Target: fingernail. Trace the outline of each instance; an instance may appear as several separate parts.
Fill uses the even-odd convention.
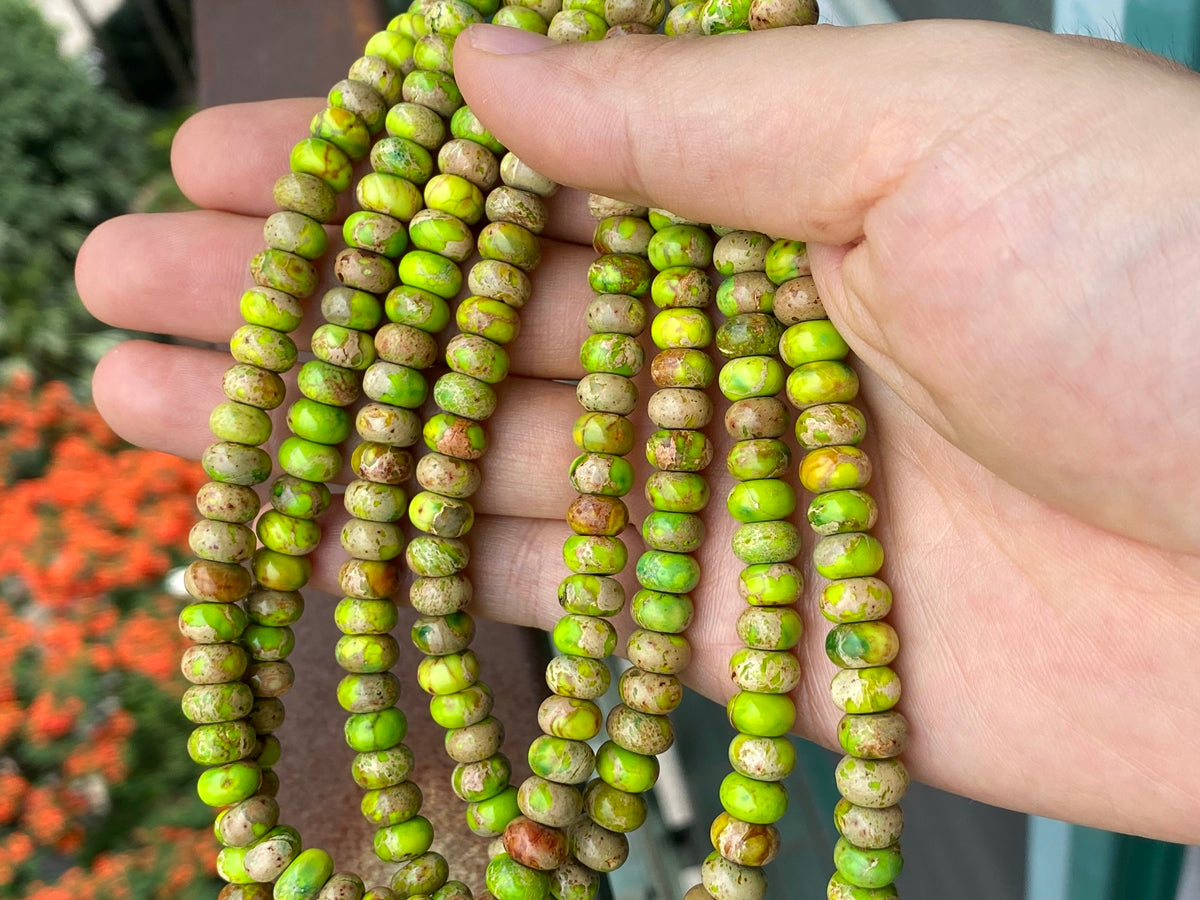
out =
[[[472,47],[482,51],[497,54],[514,54],[534,51],[556,44],[553,40],[541,34],[514,27],[479,24],[468,27],[464,35]]]

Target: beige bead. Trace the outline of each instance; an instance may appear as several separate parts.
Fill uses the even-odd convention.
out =
[[[588,209],[591,216],[599,221],[612,216],[626,216],[645,217],[648,211],[647,207],[633,204],[618,199],[610,198],[597,194],[588,194]]]
[[[361,879],[353,873],[334,873],[316,895],[316,900],[361,900],[366,888]]]
[[[899,759],[865,760],[846,755],[838,763],[835,773],[835,777],[838,788],[843,797],[855,805],[876,809],[892,806],[900,802],[907,790],[909,783],[909,777],[905,766]]]
[[[691,648],[689,642],[681,635],[670,635],[643,629],[639,629],[630,636],[627,647],[627,655],[630,662],[639,669],[662,674],[676,674],[686,669],[691,660]]]
[[[579,403],[584,409],[591,411],[616,413],[622,415],[628,415],[636,408],[638,399],[637,387],[631,379],[613,373],[590,373],[578,382],[576,389],[576,396]]]
[[[682,700],[683,694],[682,684],[675,675],[644,671],[637,668],[631,668],[623,672],[619,681],[619,693],[625,705],[640,712],[661,715],[668,713],[677,707]]]
[[[412,411],[381,403],[373,402],[365,405],[357,412],[356,425],[359,435],[363,440],[402,447],[413,446],[421,436],[421,418]]]
[[[464,236],[456,240],[445,240],[437,252],[441,255],[456,262],[461,263],[473,255],[475,251],[475,240],[468,227],[462,220],[448,212],[429,208],[425,208],[414,214],[409,224],[410,230],[428,221],[447,222],[455,229],[461,228]]]
[[[276,825],[280,814],[279,806],[275,798],[258,794],[226,809],[218,816],[214,828],[221,843],[227,846],[247,846]]]
[[[516,266],[499,260],[484,259],[474,263],[468,274],[468,288],[474,294],[500,300],[513,308],[522,308],[530,297],[532,288],[528,275]]]
[[[606,829],[585,817],[579,820],[568,829],[568,838],[571,851],[579,862],[598,872],[610,872],[620,867],[628,857],[629,849],[628,841],[625,835]]]
[[[443,145],[438,152],[438,171],[447,174],[454,174],[464,178],[474,184],[486,193],[498,183],[500,178],[499,163],[494,154],[489,149],[474,141],[455,138]]]
[[[534,234],[540,234],[544,229],[548,219],[548,213],[543,200],[535,193],[503,185],[489,192],[486,200],[485,207],[487,218],[493,222],[508,222],[522,226]]]
[[[713,255],[714,266],[723,274],[730,275],[748,271],[761,271],[764,267],[766,255],[773,242],[766,235],[751,231],[733,231],[720,238],[714,246]]]
[[[854,846],[865,849],[881,849],[894,845],[900,838],[903,830],[904,818],[901,808],[896,805],[880,808],[870,808],[858,806],[843,798],[836,806],[834,812],[834,822],[839,832],[846,841]]]
[[[578,787],[572,784],[561,784],[533,775],[524,781],[518,789],[517,801],[522,813],[530,819],[551,827],[565,828],[577,820],[582,812],[582,796]]]
[[[528,166],[512,153],[508,151],[501,161],[501,177],[505,184],[513,188],[530,192],[544,198],[552,196],[557,192],[558,186],[555,182],[537,172]]]
[[[449,730],[445,737],[445,744],[448,755],[457,762],[464,763],[477,762],[492,756],[498,752],[503,741],[504,733],[502,724],[492,716],[480,722],[469,726]]]
[[[624,294],[599,294],[589,302],[585,315],[587,327],[593,333],[616,333],[634,336],[641,334],[646,325],[646,310],[641,301],[634,297]]]
[[[724,858],[715,851],[705,859],[701,869],[702,884],[711,896],[717,900],[763,900],[766,894],[767,884],[765,873],[760,868],[740,865]]]
[[[827,318],[821,299],[818,295],[814,279],[810,276],[799,276],[782,283],[775,289],[774,312],[777,318],[785,325],[791,325],[799,322]]]
[[[656,391],[651,397],[647,406],[647,411],[650,418],[659,428],[676,429],[701,429],[707,426],[711,420],[713,412],[713,405],[711,399],[704,392],[685,388],[667,388]]]
[[[742,440],[780,437],[788,430],[789,416],[785,404],[776,397],[758,397],[735,401],[726,410],[724,422],[728,434],[736,440]]]
[[[236,563],[249,559],[253,555],[257,545],[255,534],[250,528],[241,524],[204,519],[195,523],[189,535],[189,545],[195,555],[201,558],[217,562]]]
[[[606,722],[608,734],[614,743],[626,750],[648,756],[655,756],[666,752],[674,743],[674,731],[670,720],[667,716],[643,712],[632,708],[624,704],[617,704],[610,710]]]

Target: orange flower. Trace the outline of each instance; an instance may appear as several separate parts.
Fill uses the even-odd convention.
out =
[[[19,814],[25,797],[29,789],[29,784],[21,775],[14,771],[0,772],[0,825],[5,825],[13,821]]]

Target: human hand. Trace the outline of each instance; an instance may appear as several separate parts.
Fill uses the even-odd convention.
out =
[[[711,221],[808,241],[815,275],[831,316],[858,354],[878,473],[870,488],[885,513],[876,531],[889,553],[883,575],[896,592],[905,709],[915,732],[906,760],[917,778],[988,802],[1173,840],[1199,841],[1189,754],[1200,734],[1189,708],[1191,649],[1200,639],[1200,484],[1185,468],[1200,447],[1200,383],[1189,353],[1200,325],[1184,306],[1196,284],[1197,174],[1189,162],[1200,95],[1195,77],[1129,52],[994,25],[922,23],[851,31],[816,28],[697,41],[634,39],[510,56],[480,53],[489,38],[471,29],[456,48],[456,74],[473,108],[524,161],[560,181]],[[97,231],[80,256],[80,294],[110,322],[217,342],[234,330],[247,260],[258,248],[276,165],[317,107],[298,102],[209,111],[190,122],[176,144],[177,178],[205,213],[120,219]],[[472,569],[481,614],[548,628],[556,616],[563,512],[572,495],[563,473],[575,452],[567,433],[577,410],[571,389],[547,379],[576,377],[587,288],[580,273],[592,257],[581,194],[564,191],[556,198],[553,231],[524,321],[491,435]],[[207,442],[206,414],[217,401],[225,354],[133,343],[113,352],[96,372],[96,400],[117,431],[137,442],[196,457]],[[727,517],[718,508],[730,484],[717,464],[694,628],[692,685],[721,700],[732,691],[725,673],[737,613]],[[807,612],[809,631],[800,649],[806,679],[796,694],[802,733],[830,740],[836,715],[825,688],[834,670],[822,652],[823,623]],[[318,582],[331,586],[337,547],[318,551]],[[630,497],[635,523],[646,509]]]

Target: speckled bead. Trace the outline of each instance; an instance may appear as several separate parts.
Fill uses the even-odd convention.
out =
[[[261,251],[250,259],[250,273],[255,282],[262,287],[287,293],[299,298],[308,297],[315,289],[319,280],[319,275],[314,265],[308,260],[298,255],[268,248]]]
[[[781,441],[769,438],[739,441],[735,443],[728,453],[726,460],[727,471],[737,479],[744,480],[781,478],[787,473],[790,467],[791,456],[789,448]]]
[[[795,430],[798,441],[803,448],[810,449],[838,445],[853,445],[861,442],[866,433],[865,417],[857,408],[849,404],[835,403],[812,406],[802,411],[797,417]]]
[[[248,713],[253,702],[253,697],[248,686],[237,681],[206,684],[193,684],[185,691],[181,703],[184,716],[195,725],[212,724],[240,719]]]
[[[759,607],[751,606],[742,612],[737,621],[737,633],[744,643],[750,648],[762,650],[789,650],[797,644],[803,632],[802,621],[794,609],[786,607]]]
[[[364,793],[360,804],[363,817],[376,826],[385,826],[396,825],[409,820],[420,811],[422,799],[420,788],[410,780],[386,788],[370,790]]]
[[[690,644],[685,636],[661,633],[644,629],[637,629],[630,635],[627,645],[627,656],[631,664],[648,672],[673,675],[683,671],[690,664],[692,652]]]
[[[430,33],[420,37],[414,46],[413,55],[413,60],[416,66],[422,69],[440,72],[453,75],[453,60],[452,56],[453,38],[443,34]]]
[[[715,900],[762,900],[766,895],[767,884],[765,875],[759,867],[745,866],[729,861],[714,850],[705,860],[701,867],[702,890]],[[691,900],[690,895],[684,900]]]
[[[334,144],[353,160],[358,160],[366,156],[370,147],[371,137],[366,127],[358,116],[348,110],[337,107],[328,107],[314,116],[310,123],[310,134],[314,137],[321,138]]]
[[[664,26],[664,33],[670,37],[692,34],[698,35],[703,34],[700,17],[704,4],[704,0],[684,0],[672,8],[668,14]],[[690,891],[685,900],[693,900]],[[697,890],[703,891],[702,887],[697,886]],[[703,897],[709,896],[704,892]]]
[[[778,521],[748,522],[739,526],[734,532],[731,544],[734,555],[746,565],[754,565],[787,561],[796,557],[800,550],[800,539],[798,530],[788,520]]]
[[[819,608],[826,618],[834,622],[855,622],[872,621],[886,617],[890,611],[893,599],[891,591],[886,583],[877,578],[867,577],[837,580],[826,586],[821,596]]]
[[[516,311],[501,301],[481,296],[469,296],[461,302],[456,312],[456,322],[461,331],[480,336],[501,345],[509,343],[520,333],[520,319]]]
[[[798,659],[791,652],[760,650],[744,647],[734,652],[730,659],[729,668],[731,680],[743,691],[760,693],[785,694],[791,691],[799,684],[801,672]]]
[[[623,502],[616,498],[593,495],[580,495],[567,508],[566,519],[568,524],[577,535],[589,535],[614,537],[622,532],[628,523],[628,512]],[[624,555],[620,555],[620,559],[624,562]]]
[[[555,645],[560,651],[569,655],[601,659],[612,654],[616,644],[616,633],[614,628],[606,619],[595,617],[569,614],[560,618],[553,629],[552,636]]]
[[[351,766],[351,772],[356,784],[365,790],[382,788],[405,781],[413,770],[414,758],[412,751],[406,746],[402,744],[385,751],[376,751],[356,754]]]
[[[843,716],[838,727],[838,739],[846,753],[863,759],[883,759],[899,756],[906,747],[908,736],[908,724],[904,716],[896,710],[877,714],[849,715]]]
[[[332,503],[332,494],[325,485],[288,475],[281,475],[272,484],[269,499],[275,510],[292,518],[307,519],[317,519]]]
[[[794,490],[788,482],[772,478],[746,480],[737,484],[731,489],[726,502],[728,512],[737,522],[762,522],[789,517],[795,509],[796,499]]]
[[[775,287],[763,272],[749,271],[739,273],[723,279],[717,289],[716,302],[719,310],[728,318],[748,313],[772,313],[774,304]]]
[[[342,230],[343,238],[349,246],[382,255],[393,259],[402,255],[408,244],[408,234],[402,222],[390,216],[379,212],[357,211],[347,217]]]
[[[696,551],[702,543],[705,535],[705,528],[702,518],[695,514],[666,512],[656,510],[643,518],[642,531],[643,539],[650,549],[678,553],[688,553]]]
[[[573,785],[556,783],[535,775],[526,779],[519,787],[517,798],[519,807],[524,815],[532,820],[551,827],[563,828],[574,822],[582,811],[582,799],[579,789]]]
[[[898,703],[901,693],[901,682],[894,670],[887,666],[849,669],[838,672],[832,679],[830,692],[835,704],[845,712],[854,714],[883,712],[892,708]]]
[[[607,691],[611,678],[607,666],[600,660],[579,656],[562,655],[554,657],[546,666],[545,678],[547,685],[554,694],[581,699],[595,699],[601,696]]]
[[[688,266],[673,266],[659,271],[653,278],[651,286],[651,298],[655,305],[661,309],[684,308],[700,309],[709,305],[714,295],[712,281],[704,270]]]
[[[221,843],[225,846],[244,847],[263,837],[277,825],[280,811],[278,804],[274,798],[260,794],[256,794],[242,801],[221,811],[214,822],[214,832]]]
[[[246,850],[243,860],[243,866],[246,874],[256,882],[267,883],[275,881],[283,872],[301,850],[300,834],[293,828],[285,825],[275,827]]]
[[[499,162],[493,152],[477,142],[461,138],[454,138],[443,145],[438,152],[438,170],[444,173],[453,174],[466,179],[485,192],[491,191],[500,180]]]
[[[651,591],[684,594],[694,589],[699,584],[700,572],[699,563],[689,554],[647,550],[640,556],[636,565],[636,576],[643,588]]]
[[[569,576],[561,581],[558,590],[559,603],[566,612],[591,616],[611,616],[620,612],[624,607],[625,598],[624,589],[619,581],[612,577],[593,575],[578,574]]]
[[[402,896],[409,897],[430,894],[446,884],[449,874],[449,863],[440,853],[428,852],[414,857],[398,867],[391,880],[391,888]]]
[[[570,468],[569,475],[572,486],[581,493],[600,494],[610,496],[624,496],[632,489],[634,477],[632,466],[628,461],[616,455],[605,453],[584,453],[574,460]]]
[[[290,151],[289,164],[293,172],[310,174],[321,178],[336,192],[342,192],[349,187],[352,175],[352,166],[349,157],[333,143],[320,138],[310,137],[297,142]]]
[[[728,276],[747,271],[763,271],[766,255],[772,242],[767,236],[751,231],[733,231],[721,237],[714,246],[713,263],[719,273]],[[731,2],[741,2],[741,0],[731,0]]]
[[[453,261],[461,263],[471,256],[475,248],[474,235],[469,225],[461,219],[449,213],[438,210],[426,208],[417,212],[409,223],[409,235],[414,248],[435,253]]]
[[[568,740],[546,735],[541,735],[533,740],[528,751],[528,763],[533,774],[552,782],[563,784],[580,784],[586,781],[595,768],[595,755],[587,743]]]
[[[501,853],[489,861],[485,874],[485,883],[490,894],[498,900],[544,900],[549,897],[550,883],[550,876],[548,872],[532,868],[513,858],[507,853]],[[563,849],[564,855],[566,851],[565,845]]]
[[[684,388],[665,388],[657,391],[651,396],[647,406],[647,413],[653,423],[659,428],[672,429],[700,429],[706,427],[711,419],[713,411],[712,400],[702,391]]]
[[[665,388],[690,388],[703,389],[708,387],[714,380],[716,369],[710,357],[701,350],[676,348],[663,351],[656,355],[651,364],[651,376],[657,386]]]
[[[426,577],[434,577],[454,575],[464,570],[469,560],[469,549],[466,543],[457,539],[451,539],[423,535],[414,538],[408,545],[405,552],[406,561],[415,575]]]
[[[244,524],[251,521],[258,513],[260,505],[257,495],[251,488],[245,486],[215,482],[207,482],[197,493],[196,502],[197,509],[205,518],[225,522]]]
[[[236,330],[230,340],[230,352],[237,362],[258,367],[273,372],[286,372],[296,363],[297,351],[295,344],[286,334],[257,325],[243,325]]]
[[[471,377],[488,384],[497,384],[506,377],[509,369],[509,357],[503,347],[486,338],[475,335],[461,333],[454,336],[447,345],[445,357],[448,366],[454,371]]]
[[[630,254],[601,254],[590,264],[588,271],[588,284],[598,294],[608,293],[625,294],[637,297],[643,296],[650,289],[652,269],[646,259]]]
[[[480,424],[472,420],[444,413],[439,413],[432,416],[426,421],[422,432],[424,442],[429,449],[456,458],[468,460],[477,460],[485,454],[487,446],[486,434]]]
[[[869,482],[872,472],[870,457],[856,446],[836,445],[808,451],[802,460],[799,471],[800,484],[807,490],[817,493],[833,490],[854,489],[865,487]]]
[[[674,744],[674,732],[670,720],[666,715],[650,714],[618,703],[610,711],[606,720],[607,731],[612,741],[620,747],[626,750],[648,756],[655,756],[664,753]]]
[[[728,753],[729,762],[734,771],[755,781],[781,781],[795,768],[796,758],[794,745],[784,736],[761,736],[739,733],[730,743]]]
[[[468,288],[472,293],[497,299],[515,308],[522,308],[528,300],[532,289],[530,279],[522,270],[511,264],[500,260],[484,259],[475,263],[471,268],[468,275]]]
[[[286,388],[281,378],[275,373],[254,365],[236,364],[227,369],[222,380],[222,389],[227,399],[262,409],[273,409],[281,405],[286,395]]]
[[[860,577],[874,575],[883,564],[884,554],[882,546],[878,540],[868,533],[850,532],[824,536],[819,539],[813,551],[814,566],[820,574],[831,579]]]
[[[484,127],[468,106],[464,106],[455,111],[450,120],[450,129],[454,137],[471,140],[487,148],[496,154],[504,154],[504,148]]]
[[[399,824],[383,827],[376,830],[373,837],[373,846],[376,856],[386,862],[399,862],[429,851],[433,840],[433,826],[425,817],[417,815]]]
[[[647,804],[643,795],[620,790],[609,785],[602,780],[596,778],[588,786],[584,795],[584,809],[591,820],[609,831],[625,834],[634,831],[644,823],[647,815]]]
[[[424,532],[442,537],[455,538],[460,537],[469,532],[474,522],[474,512],[470,503],[465,500],[448,497],[428,491],[421,491],[412,498],[409,505],[409,519],[413,526]]]
[[[857,806],[843,797],[836,805],[833,817],[835,826],[842,837],[853,846],[865,849],[882,849],[894,845],[900,838],[903,830],[904,818],[901,808],[895,805],[879,808]]]
[[[364,634],[362,635],[344,635],[336,642],[335,657],[340,667],[349,672],[359,674],[385,672],[394,665],[399,655],[399,645],[391,635],[385,634],[374,635]]]
[[[457,796],[465,802],[475,802],[496,796],[509,785],[512,769],[509,761],[503,754],[496,754],[471,762],[461,762],[456,765],[451,776],[451,786]]]
[[[543,34],[547,34],[549,22],[533,9],[522,6],[507,5],[501,7],[492,18],[492,24],[518,28],[522,30]]]
[[[586,308],[585,321],[589,330],[594,333],[616,333],[634,336],[638,335],[644,330],[646,323],[646,314],[644,305],[636,298],[621,294],[600,294],[593,297]]]
[[[397,323],[388,323],[379,328],[374,337],[375,352],[385,361],[415,369],[424,369],[431,365],[438,359],[438,349],[436,341],[426,332],[409,325]]]
[[[578,448],[588,453],[599,454],[624,455],[632,449],[635,435],[632,421],[622,416],[614,414],[594,412],[586,412],[576,419],[573,428],[573,439]]]
[[[593,248],[598,254],[611,253],[622,253],[643,256],[647,255],[647,249],[655,231],[643,217],[628,215],[615,215],[603,218],[597,223],[593,238]]]
[[[444,143],[446,135],[446,123],[434,110],[417,103],[403,102],[393,106],[388,110],[385,121],[385,128],[390,136],[409,139],[429,151],[435,151]]]
[[[704,477],[698,473],[659,471],[651,474],[647,479],[645,486],[645,496],[655,510],[668,512],[697,513],[706,506],[709,498],[709,487]]]
[[[189,545],[193,553],[200,558],[218,562],[233,563],[244,561],[252,556],[256,547],[253,530],[241,524],[202,519],[194,524],[189,534]]]
[[[450,320],[450,311],[445,299],[436,293],[407,284],[403,284],[390,291],[385,299],[385,312],[391,321],[409,325],[430,333],[440,332]]]
[[[334,610],[334,621],[342,632],[348,634],[383,634],[392,630],[396,625],[398,618],[396,603],[389,598],[370,599],[351,597],[345,597],[339,601]]]
[[[783,327],[774,316],[763,313],[744,313],[730,317],[716,330],[715,339],[717,348],[722,355],[728,358],[735,358],[775,354]]]
[[[605,372],[592,372],[579,381],[576,388],[576,397],[581,406],[588,411],[615,413],[621,415],[628,415],[636,408],[638,397],[637,385],[630,379],[624,376]]]
[[[358,374],[316,359],[304,363],[298,372],[297,385],[302,395],[313,400],[335,406],[347,406],[356,401],[361,393],[360,380]]]
[[[248,594],[244,605],[248,619],[253,622],[277,627],[294,624],[303,615],[304,605],[303,596],[298,592],[288,592],[258,589]]]
[[[749,399],[739,400],[730,404],[725,413],[724,422],[727,433],[736,440],[742,440],[780,437],[787,431],[790,421],[785,404],[775,397],[756,397]]]
[[[417,679],[422,689],[427,693],[433,695],[448,694],[464,690],[476,682],[479,675],[479,664],[474,652],[468,649],[460,653],[453,653],[440,656],[427,656],[418,665]]]
[[[251,576],[245,567],[236,564],[222,563],[199,559],[189,564],[184,572],[184,583],[187,593],[196,600],[228,603],[237,601],[245,597],[251,586]]]
[[[571,740],[580,741],[590,740],[599,733],[603,720],[602,715],[598,707],[590,700],[557,696],[551,696],[544,699],[538,710],[538,723],[544,733]]]
[[[628,841],[624,835],[607,829],[584,816],[568,829],[568,839],[572,853],[578,861],[598,872],[610,872],[620,867],[628,857],[629,850]]]
[[[326,98],[330,106],[347,110],[358,116],[372,134],[376,134],[383,128],[387,109],[386,101],[370,86],[361,82],[348,79],[343,79],[334,85]]]
[[[714,820],[710,828],[710,838],[713,846],[725,859],[743,866],[764,866],[775,858],[781,845],[778,829],[771,825],[759,825],[742,821],[723,811]]]
[[[461,610],[470,604],[472,597],[472,585],[469,579],[464,576],[456,574],[447,574],[442,576],[422,577],[415,579],[409,590],[409,601],[417,611],[423,615],[448,615]]]
[[[570,857],[566,863],[557,868],[551,875],[551,889],[556,900],[593,900],[598,893],[600,874]]]
[[[898,759],[863,760],[848,755],[843,757],[836,767],[835,776],[838,788],[844,798],[856,805],[871,808],[881,808],[896,805],[908,789],[909,776],[903,763]]]
[[[620,333],[597,333],[591,335],[582,342],[579,356],[581,364],[587,372],[616,374],[627,377],[635,376],[644,366],[644,351],[634,336]]]
[[[278,179],[273,188],[273,200],[281,209],[293,211],[303,214],[321,223],[329,222],[335,215],[337,210],[337,197],[335,192],[323,181],[315,176],[302,173],[288,173]]]
[[[398,678],[390,672],[348,674],[342,678],[337,687],[337,699],[342,708],[351,713],[376,712],[394,706],[399,698],[401,690]]]
[[[548,213],[544,203],[536,194],[503,185],[492,190],[486,201],[485,210],[489,221],[510,223],[522,227],[535,235],[542,234],[548,219]]]
[[[719,386],[723,395],[732,402],[751,398],[772,397],[784,387],[786,377],[782,365],[772,356],[749,356],[732,360],[722,367],[719,376]]]
[[[256,737],[249,725],[243,720],[232,721],[201,725],[192,730],[187,742],[188,754],[193,761],[202,765],[215,765],[232,762],[249,757],[254,748]]]
[[[894,629],[885,622],[877,621],[840,624],[829,631],[825,641],[826,653],[831,661],[843,668],[862,668],[889,664],[897,655],[899,650],[899,639]]]
[[[461,728],[476,724],[489,716],[493,707],[493,695],[489,688],[480,682],[464,690],[445,695],[433,696],[429,705],[431,718],[440,726],[447,729]]]
[[[683,690],[678,678],[674,675],[644,671],[638,668],[629,668],[624,671],[619,680],[619,692],[624,704],[630,708],[644,713],[663,715],[676,708],[682,699]]]

